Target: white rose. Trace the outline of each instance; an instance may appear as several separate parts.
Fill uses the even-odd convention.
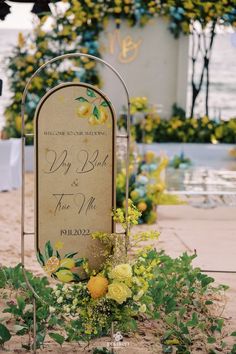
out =
[[[78,303],[78,299],[76,297],[73,301],[73,305],[75,305],[75,307]]]
[[[51,306],[49,306],[49,311],[50,313],[54,313],[55,312],[55,308]]]
[[[59,304],[63,302],[63,297],[61,295],[57,300],[58,305]]]

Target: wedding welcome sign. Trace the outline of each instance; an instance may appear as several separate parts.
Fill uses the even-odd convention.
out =
[[[114,227],[111,212],[115,205],[115,114],[111,102],[101,91],[90,85],[82,83],[66,83],[55,87],[42,98],[35,113],[35,129],[36,143],[35,147],[36,159],[36,219],[35,228],[37,255],[39,261],[47,273],[62,281],[78,280],[85,276],[82,266],[86,259],[91,269],[99,269],[104,261],[104,245],[90,236],[94,232],[105,232],[112,233]]]

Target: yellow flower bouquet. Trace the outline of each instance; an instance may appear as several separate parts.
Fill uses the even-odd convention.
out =
[[[53,291],[54,301],[57,305],[53,310],[60,318],[68,321],[68,326],[73,326],[78,322],[77,335],[84,335],[90,338],[108,332],[112,322],[116,322],[123,326],[129,325],[131,320],[135,317],[140,316],[151,311],[148,305],[148,300],[149,282],[153,277],[154,269],[159,266],[159,260],[150,258],[146,249],[132,257],[124,254],[124,239],[115,234],[108,234],[99,232],[92,235],[93,239],[98,239],[105,244],[112,244],[114,251],[107,259],[102,269],[97,273],[88,267],[87,268],[88,279],[75,283],[71,269],[72,263],[75,262],[72,258],[65,258],[58,263],[54,255],[52,270],[57,278],[68,284],[60,284],[56,285]],[[113,215],[114,221],[130,229],[133,224],[136,224],[140,214],[136,207],[129,201],[128,215],[126,220],[124,213],[121,209],[114,210]],[[136,248],[139,243],[150,239],[154,239],[159,236],[159,232],[144,232],[131,236],[128,232],[129,240],[128,252]],[[69,269],[63,269],[65,273],[59,276],[61,263]]]

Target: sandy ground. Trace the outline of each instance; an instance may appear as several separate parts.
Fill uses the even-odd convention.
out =
[[[158,229],[161,233],[160,240],[156,243],[156,247],[162,249],[175,258],[185,251],[192,253],[196,250],[198,256],[194,264],[204,270],[217,271],[209,274],[215,278],[218,283],[228,284],[231,288],[228,292],[228,301],[226,306],[225,317],[230,319],[230,325],[234,331],[236,327],[236,274],[226,273],[221,273],[221,271],[236,271],[236,207],[221,207],[206,210],[194,208],[187,205],[180,206],[162,206],[158,208],[158,221],[157,225],[148,226],[151,229]],[[20,194],[20,190],[0,193],[0,264],[8,266],[14,266],[21,261],[20,248],[21,243],[20,236],[20,224],[21,220],[20,213],[21,203]],[[138,354],[155,353],[160,353],[159,349],[154,345],[155,339],[146,329],[140,330],[144,335],[131,339],[127,338],[127,342],[131,344],[127,349],[119,350],[119,352],[130,354],[134,353]],[[26,207],[25,220],[25,228],[26,232],[32,233],[34,229],[33,174],[26,174],[26,181],[25,204]],[[40,275],[44,274],[35,257],[34,252],[34,244],[33,235],[27,235],[25,241],[25,261],[26,269],[33,271],[35,275]],[[40,352],[47,353],[92,353],[88,348],[71,345],[62,349],[57,345],[49,341],[46,344],[46,348]],[[22,353],[20,338],[18,342],[8,346],[8,353]],[[101,342],[104,347],[109,339],[102,339]]]
[[[230,318],[232,328],[236,328],[236,207],[220,207],[212,209],[200,209],[185,205],[173,207],[164,206],[159,207],[159,229],[161,232],[161,237],[159,243],[159,247],[166,250],[169,255],[176,257],[185,251],[190,253],[197,252],[197,257],[192,264],[200,268],[215,279],[218,284],[227,284],[230,288],[227,292],[228,301],[226,307],[225,316]]]

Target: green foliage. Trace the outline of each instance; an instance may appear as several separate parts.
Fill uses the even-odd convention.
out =
[[[54,333],[50,332],[51,333],[48,333],[51,338],[57,343],[61,345],[64,343],[65,338],[59,334],[58,333]]]
[[[183,152],[179,155],[175,155],[169,163],[169,166],[174,168],[175,169],[190,167],[192,164],[191,160],[185,156]]]
[[[29,291],[22,271],[21,264],[20,264],[15,267],[4,267],[0,268],[0,271],[4,273],[5,275],[6,280],[6,284],[12,288],[18,290],[18,289],[22,289],[27,292],[27,296],[31,296],[31,292]],[[26,272],[29,282],[33,284],[35,290],[39,296],[43,296],[44,300],[46,301],[50,294],[50,288],[48,287],[49,283],[47,277],[36,277],[30,272]]]
[[[230,353],[231,354],[235,354],[236,352],[236,344],[234,344],[232,349]]]
[[[173,111],[174,115],[169,119],[162,119],[157,112],[154,105],[149,105],[149,109],[143,108],[138,112],[142,112],[144,118],[133,125],[131,132],[137,142],[149,143],[158,142],[160,143],[165,142],[201,143],[236,143],[236,118],[233,118],[227,121],[220,120],[220,121],[213,120],[206,116],[199,118],[190,117],[186,118],[185,113],[180,107],[174,106]],[[118,126],[126,128],[126,116],[122,114],[118,122]],[[179,156],[177,160],[171,162],[178,167],[182,161],[183,157]],[[185,162],[189,163],[188,158]],[[232,150],[232,156],[235,154]],[[135,111],[135,106],[133,110]]]
[[[174,117],[176,116],[182,118],[180,119],[184,119],[186,116],[186,112],[183,108],[179,107],[176,103],[174,104],[173,104],[172,108],[172,112],[171,116]]]
[[[11,339],[11,335],[8,329],[7,328],[7,327],[0,323],[0,346],[3,345],[3,344]]]
[[[113,353],[106,348],[104,347],[102,348],[96,348],[93,350],[93,354],[111,354]]]
[[[5,271],[4,273],[3,269],[0,268],[0,288],[4,288],[6,284],[6,280],[7,282]]]
[[[56,3],[52,4],[53,10],[53,16],[46,15],[40,18],[39,22],[30,35],[25,38],[20,33],[18,43],[13,49],[12,55],[8,59],[7,68],[9,73],[10,89],[12,93],[11,101],[5,112],[7,121],[5,130],[8,136],[19,137],[21,130],[21,119],[20,115],[22,94],[27,81],[36,69],[47,61],[61,54],[72,53],[77,51],[101,57],[98,39],[104,28],[108,18],[113,18],[118,29],[124,19],[131,26],[143,26],[157,16],[164,16],[169,22],[169,30],[176,38],[182,33],[187,34],[193,30],[193,24],[197,21],[203,30],[213,21],[226,25],[235,25],[236,20],[235,5],[235,0],[208,1],[204,2],[199,0],[189,1],[170,0],[166,1],[138,0],[105,1],[105,0],[91,2],[85,1],[64,0],[68,5],[63,13]],[[29,88],[29,94],[26,103],[25,125],[26,133],[33,133],[33,127],[32,123],[35,109],[39,101],[47,90],[62,82],[79,80],[99,86],[101,81],[94,61],[84,57],[85,58],[68,61],[69,66],[63,66],[58,62],[52,64],[42,71],[40,76],[34,78]],[[50,16],[50,31],[43,31]],[[33,143],[32,138],[27,137],[27,143]],[[176,107],[175,111],[182,116],[182,112]],[[75,71],[74,67],[79,64],[80,70]]]
[[[146,311],[142,317],[142,321],[146,318],[159,322],[157,340],[161,341],[163,353],[192,353],[196,346],[206,353],[216,353],[215,348],[223,352],[234,354],[236,349],[234,344],[231,348],[224,341],[225,335],[225,320],[216,314],[217,301],[215,295],[219,296],[227,287],[213,287],[214,279],[202,273],[200,269],[192,267],[192,261],[197,256],[184,253],[181,257],[174,259],[161,252],[151,249],[140,251],[135,269],[135,274],[140,280],[150,274],[146,293],[141,292],[135,297],[143,296],[142,301],[145,305]],[[130,299],[125,307],[108,304],[108,300],[89,300],[86,285],[82,283],[76,287],[72,285],[58,285],[52,289],[44,278],[34,277],[31,273],[27,273],[31,284],[41,296],[42,301],[37,302],[37,347],[42,346],[47,333],[56,342],[62,346],[65,341],[69,342],[81,340],[89,340],[94,337],[108,335],[110,331],[111,322],[115,320],[116,328],[124,332],[136,331],[139,326],[140,315],[137,315],[137,310],[134,306],[129,312]],[[3,313],[10,313],[15,322],[13,331],[16,335],[21,336],[32,332],[33,314],[32,303],[32,297],[24,282],[20,266],[13,268],[1,268],[6,280],[5,289],[10,289],[16,293],[15,300],[7,301],[7,307],[3,308]],[[11,339],[11,335],[5,324],[0,324],[0,345]],[[94,317],[93,327],[88,326],[88,319]],[[234,330],[230,335],[235,338],[236,334]],[[103,349],[96,348],[98,354]],[[78,316],[72,315],[78,310]],[[30,348],[30,342],[25,348]],[[18,274],[19,281],[15,278]],[[86,322],[88,327],[83,327]]]
[[[173,259],[163,253],[158,254],[160,262],[159,266],[155,270],[155,278],[151,282],[150,290],[154,304],[154,311],[159,314],[159,318],[165,322],[166,326],[166,331],[162,337],[162,341],[165,346],[165,350],[170,347],[171,342],[177,349],[178,353],[191,353],[200,331],[202,338],[202,352],[207,352],[211,349],[207,345],[214,344],[224,347],[222,340],[223,336],[224,320],[212,314],[210,308],[214,304],[213,295],[215,291],[220,291],[220,288],[214,289],[212,286],[214,279],[205,274],[201,273],[200,269],[192,267],[192,261],[196,256],[189,256],[185,253],[179,258]],[[152,252],[151,257],[156,257]]]
[[[12,315],[15,320],[15,327],[14,325],[15,334],[21,336],[32,332],[33,319],[32,293],[28,288],[23,274],[21,264],[13,268],[11,267],[4,267],[0,268],[0,271],[4,273],[6,281],[4,288],[8,289],[12,292],[15,292],[15,299],[6,302],[7,306],[3,309],[3,313],[7,314],[8,313]],[[51,300],[51,296],[52,290],[49,286],[48,279],[45,277],[36,277],[30,272],[26,272],[28,280],[36,292],[43,301],[37,300],[36,302],[37,308],[37,312],[36,316],[38,324],[37,336],[36,340],[37,348],[41,347],[45,338],[47,325],[46,321],[49,315],[49,304]],[[26,349],[30,349],[30,344],[25,346]]]

